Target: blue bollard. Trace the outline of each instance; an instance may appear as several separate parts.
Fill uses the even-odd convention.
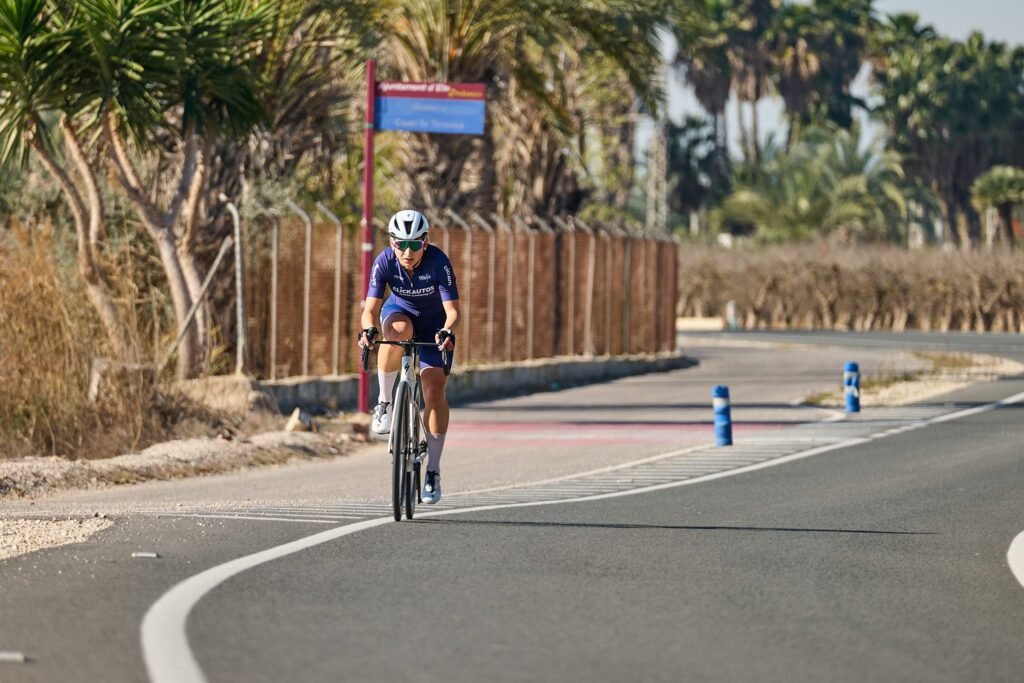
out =
[[[714,424],[716,441],[716,445],[720,447],[733,445],[731,415],[728,386],[723,385],[714,386],[712,393],[714,416]]]
[[[859,367],[857,363],[853,362],[848,362],[845,366],[843,375],[846,409],[846,413],[856,413],[860,412],[860,388]]]
[[[737,306],[735,301],[729,300],[726,305],[726,320],[727,328],[731,331],[737,330],[739,326],[738,321]]]

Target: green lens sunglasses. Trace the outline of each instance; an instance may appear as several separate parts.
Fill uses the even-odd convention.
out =
[[[399,250],[403,251],[411,249],[414,252],[419,251],[424,245],[424,240],[394,240],[394,244]]]

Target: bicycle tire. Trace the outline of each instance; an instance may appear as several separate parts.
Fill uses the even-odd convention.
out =
[[[409,413],[409,400],[406,382],[401,382],[398,386],[393,406],[391,432],[389,442],[389,449],[392,455],[392,498],[394,521],[400,521],[402,516],[403,496],[405,489],[405,480],[407,449],[407,420]]]
[[[414,495],[413,473],[410,471],[405,473],[404,490],[404,499],[405,519],[412,520],[414,516],[416,503],[413,497]]]
[[[421,466],[416,460],[419,454],[422,427],[421,418],[423,406],[422,397],[422,386],[417,376],[413,386],[413,399],[409,419],[409,440],[410,458],[413,463],[411,468],[412,479],[409,489],[413,497],[413,507],[420,501],[421,481]],[[411,515],[406,517],[411,519]]]
[[[418,419],[417,408],[414,401],[409,401],[406,425],[405,450],[406,455],[404,471],[404,498],[405,516],[407,520],[413,519],[417,501],[414,497],[414,486],[413,482],[414,460],[416,456],[416,442],[415,435],[418,430]],[[415,397],[415,388],[413,393]]]
[[[422,483],[422,472],[421,463],[418,462],[414,464],[413,471],[414,495],[417,502],[421,501]]]

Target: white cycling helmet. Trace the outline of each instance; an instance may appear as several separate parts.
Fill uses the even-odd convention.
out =
[[[420,212],[413,210],[401,210],[392,216],[389,223],[388,228],[389,235],[399,240],[421,239],[429,231],[429,224],[426,217]]]

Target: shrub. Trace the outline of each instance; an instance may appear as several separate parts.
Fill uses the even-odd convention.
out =
[[[724,316],[727,301],[735,301],[740,324],[748,328],[939,330],[1024,332],[1024,255],[1012,253],[953,253],[940,250],[909,250],[884,246],[836,249],[821,245],[781,246],[756,250],[684,246],[680,254],[680,286],[677,313],[683,316]]]
[[[75,457],[110,455],[132,449],[144,440],[157,436],[163,428],[159,418],[139,406],[151,406],[155,398],[153,385],[138,373],[125,373],[106,385],[101,400],[93,402],[87,397],[92,358],[101,355],[104,336],[92,316],[92,309],[74,277],[65,278],[54,256],[53,235],[49,229],[26,229],[13,222],[11,230],[0,230],[0,387],[0,458],[42,453]]]

